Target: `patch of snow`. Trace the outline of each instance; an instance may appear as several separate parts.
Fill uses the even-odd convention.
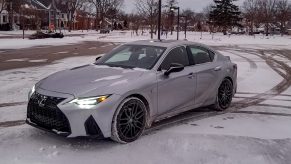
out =
[[[33,63],[36,62],[36,63],[39,62],[47,62],[48,59],[39,59],[35,60],[30,60],[28,61]]]
[[[121,80],[113,83],[109,86],[121,85],[119,84],[125,84],[129,83],[128,80],[124,79],[125,80]]]
[[[259,57],[254,55],[248,54],[247,54],[248,59],[252,61],[256,64],[256,67],[251,70],[251,63],[244,59],[236,55],[245,56],[246,58],[246,53],[243,53],[235,51],[235,53],[229,52],[222,52],[223,55],[229,56],[233,59],[231,60],[238,65],[238,92],[245,92],[258,93],[256,94],[263,93],[267,91],[268,91],[279,83],[284,79],[279,75],[272,69]],[[249,87],[251,86],[257,86],[255,87]],[[271,78],[268,77],[273,77]]]
[[[12,49],[27,48],[35,46],[54,46],[63,45],[74,44],[86,41],[97,41],[110,42],[121,43],[140,40],[149,40],[150,36],[148,32],[143,35],[138,35],[140,36],[133,35],[131,31],[114,31],[109,34],[100,34],[95,32],[89,33],[84,33],[83,32],[84,36],[78,36],[66,37],[62,39],[53,39],[53,38],[37,40],[19,39],[0,39],[0,49]],[[291,43],[290,36],[285,36],[283,37],[279,36],[275,36],[268,39],[259,37],[255,37],[244,35],[225,36],[220,33],[215,33],[217,34],[212,35],[208,33],[203,33],[203,36],[201,40],[200,32],[187,32],[187,40],[215,46],[220,45],[224,46],[231,45],[239,45],[259,49],[263,49],[270,46],[270,45],[274,48],[287,47],[287,49],[291,49],[290,47]],[[168,37],[162,34],[162,39],[176,39],[176,34],[172,35],[168,35]],[[109,44],[105,46],[111,46]],[[214,38],[211,37],[214,36]]]
[[[19,105],[17,106],[1,107],[0,108],[0,122],[12,121],[19,120],[25,120],[26,117],[27,105]]]
[[[113,76],[110,76],[98,79],[97,79],[93,82],[106,81],[111,80],[118,79],[122,77],[121,75],[117,75]]]
[[[191,134],[200,134],[217,135],[221,135],[240,136],[257,138],[264,139],[284,139],[291,138],[291,130],[289,125],[288,125],[291,121],[290,116],[282,116],[264,115],[260,114],[256,115],[248,114],[244,114],[228,113],[222,115],[216,116],[193,122],[190,122],[185,125],[183,125],[169,129],[168,131],[173,132]],[[191,126],[192,123],[194,123],[199,126]],[[255,106],[251,108],[256,108]],[[216,128],[221,127],[223,128]]]
[[[6,62],[20,62],[29,60],[29,58],[20,58],[18,59],[14,59],[6,60]]]

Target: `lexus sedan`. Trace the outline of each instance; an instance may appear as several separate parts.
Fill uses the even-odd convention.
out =
[[[229,57],[224,56],[218,52],[204,45],[186,41],[159,41],[152,40],[148,41],[138,41],[121,45],[105,55],[97,58],[95,63],[74,68],[58,72],[38,82],[32,89],[29,94],[29,98],[26,121],[29,125],[61,135],[68,137],[78,137],[82,136],[100,138],[110,138],[119,143],[128,143],[134,141],[141,136],[143,132],[146,128],[150,128],[152,123],[177,114],[200,107],[210,107],[215,110],[222,111],[228,108],[236,91],[237,83],[237,65],[231,62]]]

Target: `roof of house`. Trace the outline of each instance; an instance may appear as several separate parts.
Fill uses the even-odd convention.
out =
[[[47,0],[31,0],[31,4],[38,8],[39,9],[49,9],[51,6],[51,1]]]
[[[39,9],[47,9],[54,8],[53,1],[51,0],[30,0],[32,5],[33,5]],[[54,0],[56,9],[62,13],[66,13],[68,11],[68,7],[67,2],[66,0]]]

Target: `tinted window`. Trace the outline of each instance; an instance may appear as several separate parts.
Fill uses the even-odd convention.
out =
[[[204,50],[200,48],[196,47],[190,47],[190,50],[192,54],[195,64],[200,64],[210,62],[212,61],[209,54],[207,50]]]
[[[100,65],[104,65],[121,67],[136,68],[143,68],[148,69],[152,68],[161,55],[162,55],[166,48],[160,47],[151,46],[137,45],[124,45],[114,50],[110,53],[106,55],[105,55],[99,60],[94,64]]]
[[[176,48],[170,51],[164,60],[161,66],[162,71],[163,70],[167,70],[169,69],[171,64],[173,63],[182,64],[184,66],[188,66],[189,64],[189,62],[187,52],[185,47],[178,47],[180,48]]]

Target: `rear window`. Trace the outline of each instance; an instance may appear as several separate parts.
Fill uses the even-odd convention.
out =
[[[194,61],[196,65],[197,64],[201,64],[210,62],[214,59],[211,59],[211,55],[210,55],[208,50],[203,49],[199,47],[189,47]]]

